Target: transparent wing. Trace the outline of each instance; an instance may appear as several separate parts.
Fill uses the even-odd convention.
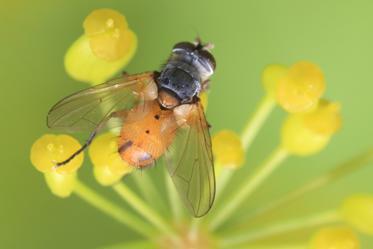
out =
[[[143,89],[151,83],[154,83],[153,74],[149,72],[130,76],[124,76],[111,80],[107,82],[75,93],[63,99],[53,106],[49,112],[47,118],[47,125],[51,128],[70,132],[73,131],[90,131],[97,127],[100,122],[114,112],[124,110],[128,110],[141,100],[141,94]]]
[[[202,106],[197,102],[195,111],[188,120],[188,125],[179,129],[174,142],[170,149],[165,153],[168,169],[171,177],[182,199],[187,207],[195,217],[200,217],[206,214],[210,209],[213,203],[215,196],[215,178],[213,162],[213,157],[211,149],[211,140],[209,132],[209,126],[206,121]]]

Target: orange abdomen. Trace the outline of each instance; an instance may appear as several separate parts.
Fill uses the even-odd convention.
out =
[[[171,145],[178,127],[173,114],[172,110],[161,110],[157,100],[149,102],[146,102],[136,107],[131,110],[124,121],[119,140],[118,149],[123,160],[132,165],[140,168],[154,163],[156,159],[163,155],[167,148]]]

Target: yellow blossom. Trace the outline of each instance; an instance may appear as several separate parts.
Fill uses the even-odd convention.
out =
[[[280,80],[284,77],[285,77],[288,71],[288,68],[282,65],[276,64],[272,64],[267,66],[266,66],[262,73],[262,83],[267,93],[271,98],[275,98],[275,92]]]
[[[56,169],[55,167],[57,162],[63,161],[69,157],[81,147],[78,141],[72,137],[67,135],[56,135],[46,134],[35,141],[31,148],[30,156],[32,164],[35,168],[43,173],[47,184],[53,194],[60,197],[68,197],[74,189],[76,180],[77,170],[82,166],[84,155],[82,152],[66,164]]]
[[[109,61],[114,61],[119,59],[125,55],[129,51],[130,47],[130,30],[128,30],[128,24],[124,16],[118,12],[114,10],[108,9],[101,9],[93,11],[85,20],[83,24],[85,32],[85,34],[89,39],[90,47],[94,55],[101,59]]]
[[[94,84],[102,83],[108,79],[126,65],[132,59],[137,47],[137,38],[134,32],[129,29],[125,17],[116,11],[108,9],[100,9],[94,11],[85,19],[84,24],[85,33],[72,44],[65,56],[65,67],[68,74],[74,79]]]
[[[338,104],[323,99],[312,112],[307,113],[289,114],[282,127],[281,135],[282,139],[282,146],[291,154],[304,156],[313,154],[318,152],[327,145],[332,135],[339,129],[341,124],[340,109]]]
[[[226,167],[230,167],[235,168],[239,167],[244,163],[245,155],[243,147],[239,136],[235,132],[228,130],[223,130],[214,135],[212,139],[212,147],[215,158],[216,164]]]
[[[365,233],[369,235],[373,235],[373,196],[366,194],[355,195],[350,197],[345,200],[341,208],[341,212],[342,216],[346,222],[353,226],[361,232]]]
[[[131,172],[135,168],[123,161],[118,152],[118,145],[117,136],[112,133],[108,132],[98,137],[94,140],[89,148],[89,154],[92,162],[94,166],[94,174],[97,181],[104,186],[108,186],[113,184],[117,182],[125,175]]]
[[[41,137],[35,141],[31,148],[30,157],[32,163],[36,169],[44,173],[49,173],[55,171],[59,173],[72,173],[77,171],[77,169],[81,167],[84,157],[83,152],[78,155],[68,163],[59,168],[55,169],[56,163],[63,161],[66,159],[79,149],[82,148],[80,144],[77,140],[70,136],[66,135],[58,135],[46,134]]]
[[[276,99],[280,106],[290,113],[306,112],[312,110],[317,104],[320,98],[323,94],[325,90],[325,83],[323,74],[318,66],[309,62],[303,61],[295,64],[290,67],[285,77],[282,77],[279,81],[276,88]]]
[[[313,237],[310,244],[310,249],[360,249],[360,244],[358,239],[354,232],[350,228],[344,227],[330,227],[328,228],[323,228],[318,231]]]
[[[334,133],[340,129],[342,121],[341,119],[340,112],[341,107],[339,103],[334,102],[330,102],[323,99],[321,99],[318,104],[318,106],[316,110],[312,112],[308,113],[304,115],[304,121],[308,128],[318,133],[326,135],[330,135]]]
[[[59,173],[55,171],[51,172],[49,172],[44,174],[46,182],[52,193],[59,197],[64,198],[70,196],[74,189],[77,176],[77,172],[69,173]]]

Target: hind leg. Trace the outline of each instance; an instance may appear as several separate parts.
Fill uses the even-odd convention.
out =
[[[81,148],[79,149],[66,159],[64,161],[58,162],[56,163],[55,168],[61,167],[62,166],[68,163],[85,150],[91,144],[93,140],[100,131],[104,128],[108,121],[112,118],[122,118],[126,116],[127,111],[117,111],[119,112],[114,112],[109,115],[106,117],[101,121],[100,122],[90,134],[88,138]]]

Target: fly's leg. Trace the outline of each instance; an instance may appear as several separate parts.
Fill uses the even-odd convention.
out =
[[[175,107],[173,110],[174,116],[178,127],[187,127],[193,122],[196,117],[197,110],[196,107],[197,107],[196,104],[185,104]]]
[[[82,147],[75,152],[69,157],[63,161],[59,162],[56,163],[54,168],[57,168],[62,166],[68,163],[77,156],[85,150],[91,144],[93,140],[96,136],[102,129],[108,121],[112,118],[122,118],[125,116],[125,112],[127,111],[117,111],[119,112],[114,112],[109,115],[102,120],[90,134],[88,138],[84,144],[83,143]]]

